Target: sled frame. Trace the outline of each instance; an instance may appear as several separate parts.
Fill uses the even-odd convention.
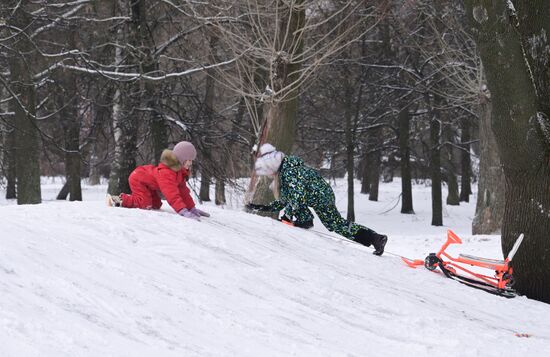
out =
[[[436,254],[432,254],[424,260],[411,260],[406,258],[402,258],[405,263],[412,268],[416,268],[416,266],[425,265],[429,270],[433,270],[439,266],[441,269],[445,269],[455,275],[458,275],[457,270],[464,272],[474,277],[481,282],[498,289],[503,290],[511,286],[513,270],[510,263],[517,252],[524,238],[524,233],[520,234],[508,256],[505,260],[496,260],[477,257],[469,255],[461,255],[454,257],[445,251],[452,244],[462,244],[462,240],[451,230],[447,230],[447,240]],[[495,274],[491,276],[472,271],[464,266],[474,266],[482,268],[494,270]]]

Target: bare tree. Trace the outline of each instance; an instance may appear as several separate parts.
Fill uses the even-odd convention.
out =
[[[285,152],[291,152],[294,142],[298,109],[298,96],[301,88],[305,86],[321,64],[350,43],[364,34],[368,30],[356,31],[363,26],[363,20],[370,12],[361,1],[337,1],[322,3],[316,1],[298,0],[289,2],[279,0],[275,1],[249,1],[240,8],[233,8],[237,12],[232,23],[218,23],[224,43],[228,44],[234,54],[238,58],[236,70],[233,76],[229,73],[223,74],[225,84],[247,98],[249,112],[253,120],[258,144],[270,142]],[[260,179],[260,187],[253,175],[246,200],[265,202],[271,198],[267,183]],[[338,19],[336,25],[329,28],[324,25],[332,19]],[[353,16],[359,13],[364,16]],[[350,38],[350,34],[357,35]]]

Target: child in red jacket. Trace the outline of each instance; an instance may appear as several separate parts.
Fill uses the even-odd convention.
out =
[[[164,150],[161,156],[159,166],[149,165],[138,166],[129,176],[129,183],[132,194],[123,193],[118,196],[107,195],[107,201],[109,206],[132,208],[153,209],[158,209],[162,206],[159,190],[163,194],[172,208],[182,216],[197,220],[202,216],[209,218],[209,214],[196,208],[189,189],[186,184],[192,162],[196,157],[196,150],[190,142],[182,141],[175,146],[173,150]]]

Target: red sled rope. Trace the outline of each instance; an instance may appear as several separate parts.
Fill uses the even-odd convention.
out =
[[[448,277],[475,288],[481,289],[494,294],[510,298],[516,296],[516,292],[512,289],[513,283],[512,269],[511,262],[523,240],[524,235],[520,234],[508,256],[505,260],[500,260],[490,259],[463,254],[456,257],[449,255],[446,250],[450,244],[462,244],[461,239],[452,231],[448,229],[447,236],[447,240],[437,253],[431,253],[423,260],[418,259],[413,260],[403,257],[400,258],[411,268],[415,268],[423,264],[428,270],[433,271],[439,267],[442,272]],[[496,273],[492,276],[475,272],[467,268],[467,266],[473,266],[492,270]],[[468,274],[467,276],[458,273],[458,271]]]

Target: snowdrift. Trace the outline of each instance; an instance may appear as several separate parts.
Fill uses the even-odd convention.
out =
[[[544,356],[550,351],[550,305],[520,297],[509,300],[476,290],[422,269],[409,269],[395,256],[375,257],[370,249],[339,238],[287,226],[272,220],[244,213],[237,209],[206,208],[213,216],[200,222],[184,219],[165,208],[161,212],[109,208],[100,200],[76,203],[50,202],[33,206],[0,205],[0,356],[379,356],[424,355],[433,352],[446,356]],[[378,219],[376,229],[385,231],[390,236],[387,251],[420,258],[444,240],[444,228],[437,230],[417,221],[422,215],[406,218],[396,214]],[[498,245],[483,237],[466,239],[474,254],[490,250],[493,256]],[[366,202],[359,211],[368,225],[368,209],[380,211],[382,206],[366,207]],[[326,233],[317,220],[315,230]],[[517,337],[516,333],[528,333],[529,337]]]

